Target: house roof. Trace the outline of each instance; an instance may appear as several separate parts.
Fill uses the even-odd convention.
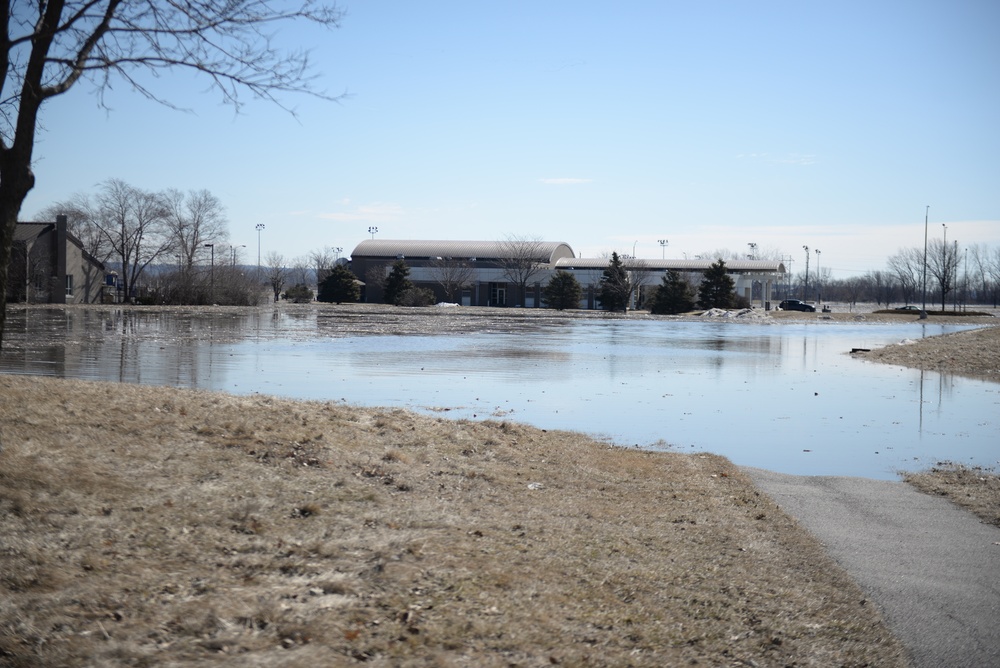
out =
[[[671,270],[684,272],[691,271],[703,272],[718,260],[650,259],[640,258],[636,260],[622,259],[627,268],[630,263],[639,262],[643,268],[653,271],[664,271]],[[784,273],[785,269],[783,263],[777,261],[759,260],[726,260],[725,265],[729,272],[744,273]],[[556,264],[556,269],[605,269],[611,261],[607,258],[567,258],[558,260]]]
[[[490,241],[403,240],[373,239],[360,242],[353,251],[352,258],[365,257],[389,258],[394,259],[398,257],[431,258],[480,259],[500,259],[511,256],[509,251],[505,251],[509,244],[518,242]],[[526,241],[527,244],[536,245],[537,254],[534,259],[540,262],[551,263],[566,257],[573,258],[573,252],[570,246],[563,242]]]
[[[14,237],[14,242],[20,242],[33,241],[45,233],[55,229],[55,223],[31,222],[18,222],[15,228]]]
[[[35,241],[44,234],[56,232],[56,223],[48,222],[23,222],[19,221],[15,227],[14,242],[24,242]],[[87,251],[82,242],[76,236],[71,233],[67,232],[66,236],[67,241],[78,247],[85,258],[91,263],[99,267],[103,271],[106,269],[105,264]]]

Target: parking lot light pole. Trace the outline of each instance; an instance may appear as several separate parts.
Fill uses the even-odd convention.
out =
[[[929,205],[927,205],[925,211],[925,237],[924,242],[923,265],[922,288],[922,300],[921,319],[927,319],[926,304],[927,263],[928,230]]]
[[[817,259],[817,265],[816,278],[815,282],[817,293],[817,302],[821,305],[822,302],[821,297],[821,282],[820,261],[820,257],[821,251],[818,249],[814,249]]]
[[[257,275],[257,280],[260,281],[261,263],[261,233],[265,228],[265,224],[259,223],[255,226],[258,234],[258,252]]]
[[[801,248],[803,248],[805,252],[806,262],[805,277],[803,289],[803,301],[807,300],[808,285],[809,269],[809,247],[805,245]]]

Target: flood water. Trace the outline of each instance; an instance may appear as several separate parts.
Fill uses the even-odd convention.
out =
[[[894,480],[898,470],[917,470],[945,460],[994,468],[1000,459],[1000,384],[863,362],[845,354],[853,347],[867,348],[964,329],[960,326],[815,323],[768,325],[664,320],[590,319],[545,322],[515,331],[446,331],[412,335],[357,334],[356,318],[331,317],[316,310],[241,312],[180,317],[166,312],[72,309],[33,309],[9,312],[0,372],[174,386],[345,402],[370,406],[400,406],[454,418],[515,420],[544,428],[578,430],[625,446],[716,452],[739,464],[804,475],[847,475]]]

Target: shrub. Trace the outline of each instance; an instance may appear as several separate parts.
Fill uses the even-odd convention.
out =
[[[287,290],[285,294],[285,299],[299,303],[307,303],[312,301],[314,295],[313,291],[303,284],[300,283]]]
[[[403,293],[399,301],[399,305],[413,307],[425,307],[435,304],[435,296],[432,290],[427,288],[415,287],[411,287]]]

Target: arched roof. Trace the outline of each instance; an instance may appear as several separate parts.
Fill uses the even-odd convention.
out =
[[[622,260],[626,267],[634,263],[639,263],[646,269],[654,271],[664,271],[671,270],[683,272],[705,271],[718,260],[649,259],[640,259],[635,260],[627,259]],[[778,261],[760,260],[726,260],[725,265],[729,273],[785,273],[784,264]],[[565,258],[556,262],[555,269],[603,269],[607,267],[610,260],[606,258]]]
[[[390,258],[394,259],[400,256],[416,258],[445,258],[490,260],[510,257],[509,247],[518,241],[467,241],[370,239],[360,242],[353,251],[352,258],[365,257]],[[523,242],[538,253],[533,259],[540,262],[553,263],[561,259],[574,257],[571,247],[563,242],[527,241]]]

